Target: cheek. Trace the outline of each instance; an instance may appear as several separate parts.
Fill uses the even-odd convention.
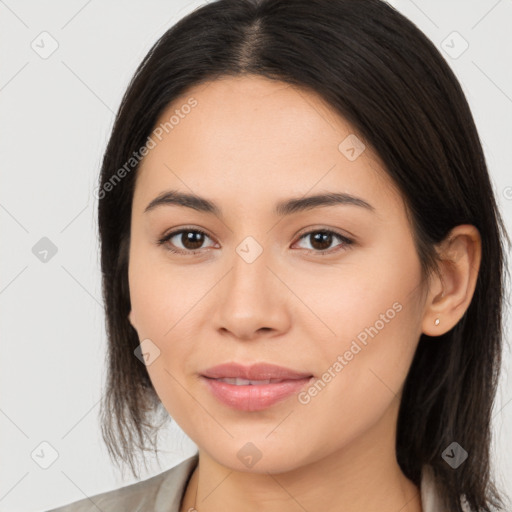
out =
[[[192,307],[205,292],[205,287],[190,267],[182,267],[178,265],[173,265],[162,256],[163,249],[148,248],[141,246],[132,247],[128,274],[131,306],[136,323],[139,336],[164,340],[171,337],[176,329],[181,329],[183,324],[187,324],[193,314]]]
[[[388,266],[384,265],[377,272],[375,267],[362,279],[347,279],[345,289],[331,295],[331,304],[324,312],[328,322],[336,327],[336,337],[321,347],[324,368],[319,380],[302,396],[302,403],[311,409],[311,414],[315,415],[327,410],[331,411],[333,421],[354,421],[355,431],[362,429],[381,416],[393,400],[397,400],[410,367],[419,338],[418,326],[420,319],[420,312],[416,303],[420,273],[414,261],[402,261],[403,265]]]
[[[194,316],[186,297],[191,291],[181,287],[179,279],[156,266],[145,268],[138,273],[135,258],[130,276],[130,292],[132,311],[136,320],[136,327],[140,341],[150,339],[149,346],[157,354],[146,367],[149,376],[154,388],[164,407],[181,426],[187,421],[187,405],[190,401],[190,395],[183,389],[188,385],[183,378],[183,373],[194,347],[188,342],[190,335],[187,331]]]
[[[411,358],[416,346],[421,310],[419,300],[421,277],[421,267],[411,240],[397,232],[380,241],[367,250],[361,251],[345,266],[322,288],[327,291],[322,298],[318,295],[318,301],[322,301],[322,315],[335,333],[328,347],[340,353],[350,350],[355,342],[362,347],[357,359],[378,365],[380,361],[392,366],[399,367],[406,365]]]
[[[148,374],[159,397],[168,411],[179,411],[183,403],[190,400],[190,396],[183,389],[184,381],[182,376],[188,372],[189,362],[194,353],[194,345],[191,341],[200,324],[201,308],[201,298],[209,287],[200,281],[189,266],[188,271],[177,266],[173,267],[161,257],[151,259],[152,255],[136,248],[130,253],[129,277],[130,301],[135,325],[140,341],[149,339],[151,349],[158,354],[147,367]]]
[[[316,380],[297,397],[299,414],[308,418],[317,418],[322,427],[310,431],[311,445],[322,445],[326,436],[339,448],[361,435],[379,421],[391,408],[398,407],[403,383],[409,370],[417,343],[416,317],[418,312],[404,301],[406,290],[384,293],[381,289],[380,294],[364,301],[360,298],[346,305],[347,309],[338,318],[339,337],[320,347],[317,355],[324,363]]]

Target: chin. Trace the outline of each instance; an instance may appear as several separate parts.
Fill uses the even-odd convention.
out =
[[[234,471],[259,474],[274,473],[283,473],[292,471],[312,462],[314,458],[311,453],[299,453],[297,446],[303,442],[294,443],[284,447],[281,438],[274,441],[264,437],[268,434],[267,430],[260,438],[248,436],[241,440],[235,438],[226,443],[217,443],[211,450],[206,446],[203,450],[216,462]],[[307,449],[310,450],[311,444]],[[253,441],[247,440],[252,438]]]

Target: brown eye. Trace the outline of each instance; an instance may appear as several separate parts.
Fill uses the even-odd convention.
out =
[[[184,229],[174,231],[157,241],[159,245],[165,245],[167,249],[171,252],[184,255],[192,255],[200,252],[204,243],[206,238],[212,239],[203,231],[198,229]],[[325,255],[349,248],[353,241],[335,231],[322,229],[308,232],[301,236],[300,240],[306,239],[310,240],[311,249],[307,249],[307,252],[320,255]],[[342,241],[333,249],[329,249],[336,239]]]
[[[319,232],[307,236],[310,236],[311,244],[314,249],[322,250],[326,250],[332,245],[333,235],[329,233]]]
[[[158,244],[165,245],[172,252],[183,254],[189,253],[194,254],[201,248],[205,241],[205,238],[211,238],[204,232],[197,229],[182,229],[180,230],[171,232],[158,241]],[[180,243],[182,247],[179,246]]]
[[[182,231],[180,235],[176,235],[180,237],[179,241],[184,245],[185,249],[192,250],[199,249],[204,242],[205,234],[195,231]]]
[[[300,240],[306,239],[310,241],[311,248],[307,251],[320,254],[325,254],[335,252],[342,250],[353,243],[353,241],[336,232],[329,230],[316,230],[303,234],[300,238]],[[337,245],[342,247],[341,249],[329,250],[329,248],[337,237],[342,243]]]

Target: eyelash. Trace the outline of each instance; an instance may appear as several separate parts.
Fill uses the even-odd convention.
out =
[[[307,254],[316,254],[322,256],[333,254],[343,250],[350,249],[354,241],[346,237],[335,231],[326,229],[316,229],[302,234],[299,238],[299,241],[310,235],[318,233],[335,235],[337,237],[343,242],[342,248],[321,250],[306,249]],[[200,233],[206,237],[211,238],[207,233],[200,229],[194,228],[182,228],[182,229],[174,231],[164,236],[157,241],[158,246],[163,245],[176,235],[188,232]],[[166,249],[173,253],[185,256],[193,255],[198,253],[202,250],[184,250],[172,248],[171,246],[167,246]]]

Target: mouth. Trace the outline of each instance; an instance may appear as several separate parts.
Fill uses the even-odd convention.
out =
[[[242,385],[260,385],[280,383],[285,381],[288,379],[274,379],[256,380],[252,380],[240,378],[218,378],[217,381],[239,386]]]
[[[270,364],[261,363],[250,366],[246,366],[236,363],[228,363],[208,369],[201,373],[201,380],[205,383],[207,388],[218,401],[232,408],[243,411],[258,411],[263,410],[296,394],[314,378],[312,374]]]

